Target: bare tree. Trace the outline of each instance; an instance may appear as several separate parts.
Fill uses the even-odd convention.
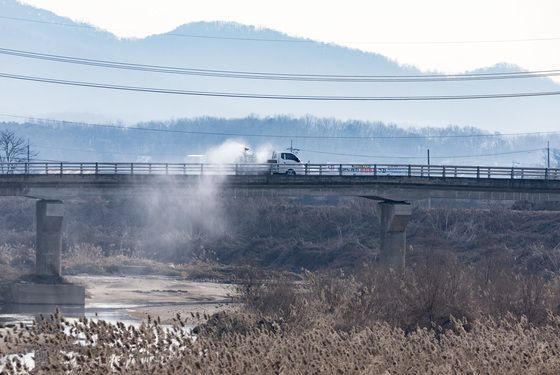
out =
[[[0,173],[12,173],[16,168],[18,163],[26,162],[29,158],[38,155],[29,149],[29,145],[24,138],[17,135],[14,131],[8,130],[0,130]]]

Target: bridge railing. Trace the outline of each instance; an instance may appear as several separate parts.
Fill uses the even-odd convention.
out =
[[[523,179],[560,180],[560,169],[552,168],[475,166],[431,165],[396,164],[300,164],[290,165],[258,164],[205,164],[183,163],[103,163],[89,162],[85,163],[55,162],[34,163],[0,163],[0,175],[119,175],[124,174],[137,175],[260,175],[280,172],[284,173],[289,170],[297,175],[326,176],[392,176],[438,178]]]

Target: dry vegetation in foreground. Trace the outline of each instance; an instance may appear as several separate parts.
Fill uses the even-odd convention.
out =
[[[3,334],[4,351],[24,353],[34,350],[42,355],[38,373],[57,374],[65,371],[78,374],[105,374],[109,372],[133,374],[272,374],[453,374],[460,373],[557,374],[560,370],[560,316],[557,311],[559,291],[555,280],[519,273],[507,267],[494,268],[478,271],[460,264],[452,257],[440,256],[411,265],[404,275],[376,266],[364,267],[352,275],[340,272],[306,273],[301,281],[279,278],[263,282],[248,268],[240,286],[244,308],[237,312],[222,312],[207,318],[207,322],[194,328],[195,340],[186,329],[187,321],[178,315],[171,328],[162,327],[157,320],[149,320],[137,328],[84,320],[69,322],[55,315],[30,327],[16,327]],[[4,373],[26,372],[13,358]]]
[[[328,322],[320,321],[310,329],[284,331],[272,325],[252,323],[246,332],[224,332],[220,337],[200,335],[194,341],[183,329],[184,320],[178,319],[172,329],[164,329],[155,322],[144,323],[140,328],[128,327],[84,320],[72,323],[54,317],[52,322],[41,324],[30,329],[30,333],[21,335],[22,329],[9,330],[4,339],[10,341],[10,346],[17,345],[48,354],[38,357],[49,357],[39,364],[37,374],[100,374],[115,373],[138,374],[424,374],[488,373],[533,374],[557,374],[560,369],[560,318],[551,316],[543,326],[535,327],[523,319],[518,320],[510,317],[473,322],[469,330],[464,330],[465,322],[452,319],[452,329],[436,336],[432,330],[420,329],[407,333],[384,322],[378,322],[369,327],[348,331],[335,330]],[[19,359],[12,359],[4,373],[28,373]],[[241,315],[235,318],[250,321],[253,316]],[[66,328],[72,335],[62,333]]]

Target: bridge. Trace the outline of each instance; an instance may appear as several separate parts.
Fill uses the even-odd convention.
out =
[[[296,175],[274,174],[270,164],[203,164],[169,163],[0,163],[0,196],[26,196],[49,199],[58,199],[89,194],[116,194],[120,192],[140,194],[151,189],[172,189],[177,194],[188,194],[203,182],[219,184],[226,194],[255,194],[275,196],[280,195],[300,195],[305,194],[358,196],[385,201],[402,201],[433,198],[549,201],[560,200],[560,169],[474,166],[367,164],[305,164],[294,167]]]
[[[270,164],[200,164],[178,163],[84,163],[0,163],[0,196],[24,196],[39,199],[37,205],[37,273],[45,275],[60,275],[61,225],[63,214],[63,199],[91,194],[141,194],[155,190],[167,191],[171,194],[197,194],[197,190],[217,185],[219,194],[241,196],[257,195],[261,196],[332,195],[362,197],[379,201],[378,210],[381,223],[380,259],[397,268],[404,267],[406,244],[406,227],[412,213],[410,202],[414,200],[433,198],[500,200],[560,201],[560,169],[513,167],[389,164],[304,164],[294,166],[295,175],[275,174],[275,167]]]

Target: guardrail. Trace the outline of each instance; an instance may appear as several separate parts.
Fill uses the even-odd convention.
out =
[[[60,163],[48,162],[34,163],[0,163],[0,175],[119,175],[123,174],[132,175],[258,175],[278,173],[284,173],[289,170],[297,175],[324,176],[397,176],[420,177],[469,178],[518,179],[560,180],[560,169],[552,168],[499,167],[477,166],[378,164],[305,164],[285,165],[263,164],[203,164],[181,163],[99,163],[95,162],[79,163],[64,162]]]

